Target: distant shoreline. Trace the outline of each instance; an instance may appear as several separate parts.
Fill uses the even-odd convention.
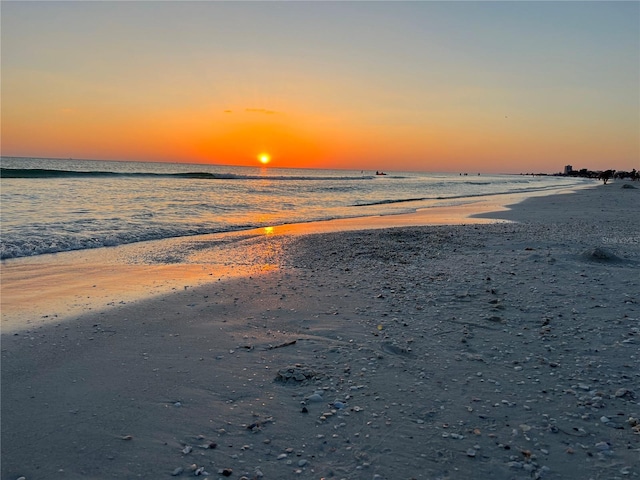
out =
[[[219,163],[197,162],[199,163],[167,161],[155,161],[123,159],[101,159],[62,157],[43,157],[2,155],[0,159],[31,160],[77,161],[96,162],[130,163],[134,164],[185,165],[210,167],[251,168],[258,169],[267,168],[271,170],[321,170],[324,168],[312,167],[280,167],[271,165],[266,167],[250,163],[241,165]],[[466,175],[471,177],[479,175],[510,175],[533,176],[575,176],[589,178],[597,178],[598,174],[610,169],[593,170],[584,168],[578,170],[574,170],[569,174],[561,172],[536,172],[532,171],[526,172],[503,172],[505,171],[496,172],[460,170],[444,171],[420,170],[399,170],[406,173]],[[376,171],[374,167],[366,169],[358,168],[351,168],[343,169],[332,167],[327,167],[326,170],[339,170],[356,172],[361,171],[369,174],[374,175]],[[394,173],[394,170],[386,169],[384,174]],[[617,169],[612,169],[612,171],[626,172],[625,170]]]

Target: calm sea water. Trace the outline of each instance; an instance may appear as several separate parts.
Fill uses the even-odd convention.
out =
[[[239,230],[298,222],[411,212],[432,204],[435,199],[441,204],[453,204],[474,201],[479,196],[570,187],[585,182],[580,179],[560,177],[537,177],[514,175],[471,175],[392,172],[382,177],[366,171],[287,169],[156,163],[117,162],[3,157],[0,188],[1,223],[0,258],[4,259],[124,244],[151,240]]]

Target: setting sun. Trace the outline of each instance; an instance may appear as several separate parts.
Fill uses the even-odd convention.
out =
[[[271,159],[270,155],[266,153],[262,153],[258,155],[258,160],[261,162],[259,163],[265,164],[269,163]]]

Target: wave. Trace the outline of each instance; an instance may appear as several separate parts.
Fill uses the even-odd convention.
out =
[[[101,234],[85,235],[78,233],[54,234],[48,228],[34,227],[27,236],[3,235],[0,239],[0,260],[4,261],[18,258],[60,253],[109,247],[115,247],[142,242],[192,237],[203,235],[228,233],[242,231],[246,231],[273,225],[269,222],[256,222],[258,223],[220,224],[211,227],[203,226],[190,228],[170,227],[162,227],[142,230],[138,229]],[[311,218],[291,218],[288,223],[304,223],[346,217],[328,215]]]
[[[0,178],[47,178],[70,177],[94,177],[117,176],[120,174],[114,172],[68,171],[64,170],[44,169],[20,169],[4,168],[0,168]]]
[[[9,235],[4,235],[0,244],[0,260],[4,260],[38,255],[107,247],[113,247],[140,242],[201,235],[236,231],[257,228],[257,225],[234,225],[220,228],[203,228],[181,229],[162,228],[142,231],[126,231],[103,235],[86,236],[81,234],[74,235],[70,233],[62,235],[52,235],[42,231],[40,235],[33,234],[26,238],[13,238]]]
[[[377,201],[365,203],[359,203],[350,205],[356,207],[367,206],[384,205],[388,204],[401,203],[418,201],[422,201],[436,198],[434,197],[430,198],[426,197],[422,197],[418,198],[394,199],[388,199]]]
[[[361,207],[411,202],[415,202],[433,200],[457,200],[467,198],[472,199],[489,196],[533,192],[558,189],[558,185],[546,185],[546,186],[514,188],[503,191],[495,191],[480,193],[467,193],[456,195],[442,195],[427,197],[412,198],[386,199],[372,202],[351,204],[351,207]],[[480,186],[485,184],[476,184]]]
[[[214,180],[263,180],[286,181],[338,181],[369,180],[374,177],[368,176],[304,176],[282,175],[241,175],[229,173],[191,172],[167,173],[139,172],[84,171],[77,170],[42,169],[38,168],[31,169],[10,168],[2,167],[0,171],[0,179],[30,179],[75,178],[100,178],[105,177],[114,178],[123,177],[168,178]]]

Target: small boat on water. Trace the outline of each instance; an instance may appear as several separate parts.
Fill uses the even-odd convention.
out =
[[[383,175],[387,175],[387,174],[381,171],[376,171],[376,175],[380,176]]]

